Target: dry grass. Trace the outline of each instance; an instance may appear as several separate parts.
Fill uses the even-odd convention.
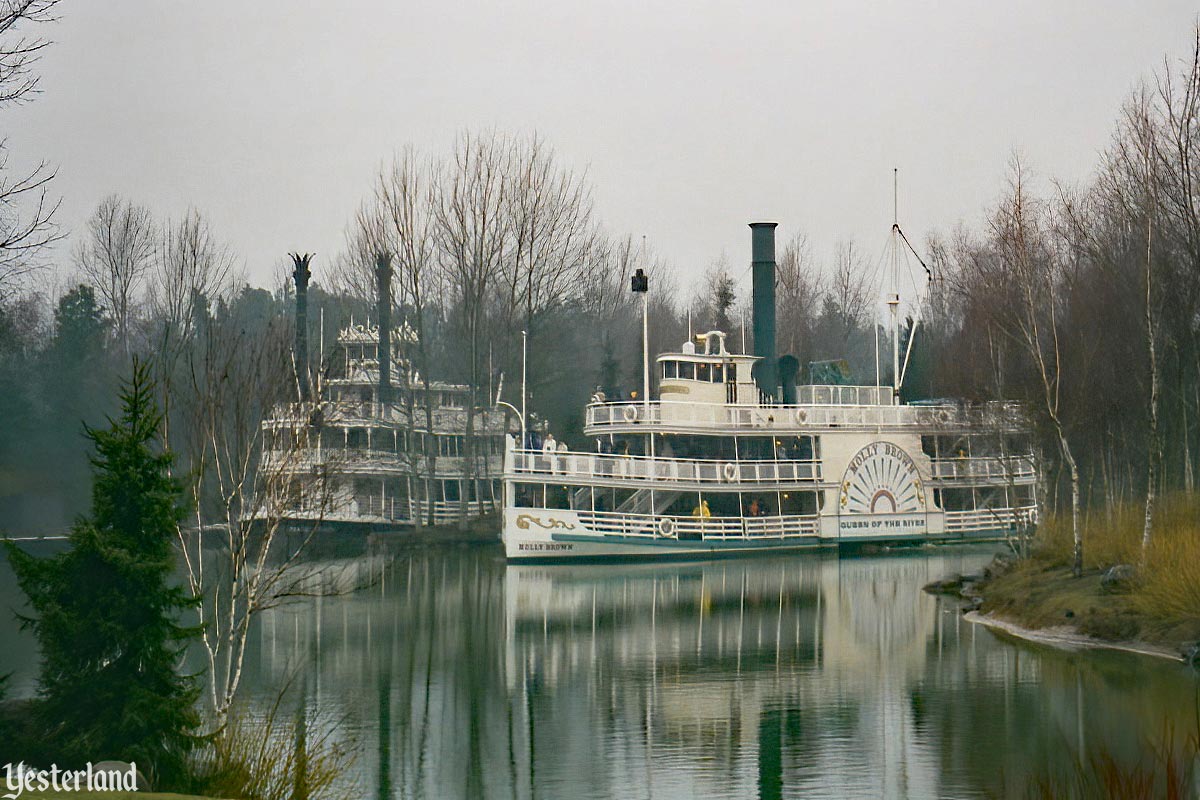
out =
[[[1072,752],[1072,767],[1066,776],[1039,776],[1032,779],[1026,793],[1027,797],[1048,800],[1107,798],[1118,800],[1184,800],[1192,795],[1197,761],[1200,757],[1200,731],[1179,738],[1168,724],[1158,742],[1144,742],[1144,757],[1134,762],[1121,761],[1106,749],[1086,758]]]
[[[1167,626],[1200,624],[1200,496],[1177,494],[1164,497],[1157,509],[1151,547],[1142,557],[1143,508],[1139,505],[1086,513],[1083,524],[1084,571],[1095,572],[1119,564],[1130,564],[1139,567],[1128,596],[1133,609],[1159,624]],[[1054,515],[1039,530],[1033,560],[1044,565],[1067,565],[1070,561],[1072,539],[1069,515]]]
[[[192,784],[187,789],[209,796],[236,798],[240,800],[307,800],[311,798],[350,799],[360,796],[355,786],[338,786],[353,761],[353,751],[335,738],[337,727],[326,720],[318,722],[284,718],[277,703],[262,718],[252,718],[236,713],[231,715],[226,725],[198,755],[194,763]]]

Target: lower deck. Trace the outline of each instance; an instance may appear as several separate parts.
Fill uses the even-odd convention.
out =
[[[320,480],[294,477],[289,494],[277,515],[286,520],[335,524],[367,525],[373,527],[403,527],[424,524],[444,525],[493,514],[500,509],[502,496],[501,481],[496,477],[462,478],[424,478],[401,475],[338,475]]]
[[[512,560],[623,557],[669,558],[680,557],[702,558],[776,550],[792,550],[869,543],[956,542],[998,540],[1022,533],[1037,519],[1035,506],[976,511],[936,511],[900,514],[811,514],[746,517],[712,517],[700,513],[684,516],[511,507],[504,508],[503,533],[507,557]]]

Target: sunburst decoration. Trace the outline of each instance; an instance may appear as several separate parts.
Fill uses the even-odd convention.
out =
[[[925,498],[922,484],[915,464],[902,448],[887,442],[874,442],[862,448],[852,459],[844,475],[841,489],[840,506],[843,513],[864,514],[918,513],[925,511]]]

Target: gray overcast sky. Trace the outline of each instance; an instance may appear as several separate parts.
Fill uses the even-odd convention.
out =
[[[686,277],[725,251],[736,267],[749,261],[749,220],[779,220],[781,238],[803,228],[819,256],[828,257],[837,242],[853,236],[873,262],[891,222],[891,168],[901,169],[901,220],[914,240],[962,222],[975,223],[1001,189],[1006,161],[1015,147],[1037,174],[1077,182],[1089,176],[1127,92],[1163,60],[1187,55],[1196,7],[1172,0],[1079,2],[1036,0],[882,3],[762,3],[752,8],[717,2],[397,2],[69,0],[49,34],[57,42],[41,63],[43,94],[25,108],[6,112],[14,165],[40,156],[58,166],[63,224],[76,230],[102,197],[114,191],[148,205],[160,216],[178,216],[191,205],[203,210],[245,263],[252,282],[267,284],[274,264],[290,249],[317,251],[316,277],[342,246],[343,231],[380,161],[408,142],[430,152],[444,151],[463,127],[541,132],[568,166],[590,170],[600,217],[612,232],[642,235]]]

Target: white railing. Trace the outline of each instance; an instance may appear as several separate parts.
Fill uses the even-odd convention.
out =
[[[576,511],[577,517],[589,530],[608,535],[645,538],[720,540],[748,540],[818,537],[818,517],[814,515],[795,515],[752,518],[738,518],[679,516],[660,516],[593,511]]]
[[[585,429],[589,434],[608,428],[619,428],[634,431],[641,425],[687,429],[755,430],[759,429],[890,428],[921,428],[991,426],[1003,429],[1022,429],[1024,424],[1018,407],[1014,404],[992,404],[982,408],[960,409],[952,405],[925,406],[903,405],[735,405],[674,401],[656,401],[650,403],[626,402],[589,404],[585,414]]]
[[[1036,508],[1032,507],[985,509],[969,511],[944,511],[945,529],[946,533],[973,532],[988,530],[1011,529],[1036,520]]]
[[[1031,456],[1011,456],[1006,458],[996,457],[950,458],[931,461],[933,479],[946,480],[979,478],[1000,480],[1034,478],[1036,474]]]
[[[821,465],[816,459],[755,461],[685,459],[578,452],[571,451],[552,454],[534,450],[513,450],[513,473],[543,476],[551,480],[564,478],[585,479],[631,479],[671,483],[782,484],[820,481]]]
[[[355,503],[347,500],[336,507],[325,511],[304,507],[280,510],[280,516],[287,519],[308,520],[319,519],[326,522],[367,522],[400,525],[414,524],[419,515],[422,524],[427,521],[431,503],[419,501],[389,498],[382,502],[378,496],[368,499],[355,497]],[[432,505],[435,524],[448,524],[460,520],[462,504],[458,501],[434,501]],[[498,510],[499,501],[478,500],[467,503],[467,517],[478,517]],[[257,516],[266,516],[261,510]]]
[[[435,524],[443,524],[457,521],[462,515],[464,505],[467,517],[477,517],[497,510],[499,501],[479,500],[466,502],[458,501],[435,501],[431,503],[424,501],[386,498],[382,500],[379,496],[357,497],[357,516],[375,518],[399,524],[410,524],[419,518],[423,522],[427,521],[432,506]]]
[[[797,387],[797,402],[801,405],[858,405],[891,406],[895,404],[894,392],[890,386],[824,385],[803,385]]]
[[[291,451],[268,451],[264,453],[263,468],[291,472],[310,472],[317,467],[324,467],[334,472],[414,475],[424,477],[427,470],[424,456],[369,449],[343,448],[305,448]],[[443,478],[463,477],[465,473],[465,459],[460,456],[439,456],[436,460],[434,477]],[[502,454],[476,456],[479,467],[477,478],[498,477],[502,474]]]
[[[408,426],[408,405],[401,401],[383,404],[374,402],[321,400],[305,403],[278,404],[262,426],[267,429],[289,429],[318,422],[325,425],[341,426],[389,423]],[[435,405],[433,412],[434,430],[465,432],[466,410],[460,407]],[[506,417],[504,411],[489,407],[476,409],[473,422],[477,433],[497,433],[506,431]],[[423,430],[426,419],[425,405],[419,403],[413,406],[415,428]]]

